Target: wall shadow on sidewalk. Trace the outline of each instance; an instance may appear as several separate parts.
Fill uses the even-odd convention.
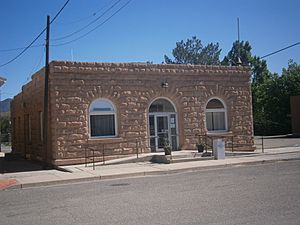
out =
[[[0,173],[2,174],[6,173],[23,172],[36,171],[43,170],[43,164],[39,162],[28,160],[25,159],[15,155],[10,154],[6,154],[5,157],[0,157]]]

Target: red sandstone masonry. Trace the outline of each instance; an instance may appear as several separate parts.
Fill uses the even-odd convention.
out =
[[[43,112],[44,78],[44,70],[42,69],[33,75],[31,81],[22,87],[22,92],[16,96],[14,98],[11,104],[12,132],[12,146],[13,152],[20,154],[25,157],[31,159],[38,160],[42,160],[43,156],[42,147],[43,146],[41,137],[39,112]]]
[[[101,150],[103,143],[107,154],[112,154],[116,152],[135,152],[135,138],[142,140],[139,150],[148,153],[148,110],[152,101],[159,97],[167,98],[175,104],[178,115],[179,144],[181,149],[194,149],[196,141],[195,134],[205,134],[205,107],[209,98],[216,97],[223,99],[227,108],[228,126],[229,134],[238,135],[235,141],[236,144],[242,144],[241,150],[253,150],[252,104],[250,84],[250,71],[248,67],[205,66],[201,65],[160,65],[136,63],[96,63],[53,61],[50,65],[50,95],[51,155],[53,164],[70,164],[84,162],[84,148],[89,147]],[[117,110],[118,132],[118,138],[104,139],[90,139],[89,134],[88,110],[91,102],[98,98],[107,98],[115,104]],[[26,96],[26,103],[31,109],[25,112],[36,116],[38,110],[42,109],[43,84],[42,70],[32,77],[32,81],[23,88],[22,96]],[[22,108],[22,99],[20,94],[13,99],[12,116],[24,118]],[[20,133],[13,141],[13,147],[14,151],[22,149],[24,145],[24,126],[19,126],[15,133]],[[41,156],[41,145],[32,142],[30,147],[32,155]],[[169,84],[169,88],[162,88],[160,83],[166,79]],[[37,136],[39,132],[35,131],[31,135]],[[32,126],[36,131],[37,127],[36,122]],[[38,91],[33,90],[38,85]],[[35,141],[39,140],[35,137]]]
[[[223,66],[199,65],[193,65],[171,64],[157,64],[135,63],[101,63],[79,62],[57,61],[53,61],[51,65],[51,69],[53,73],[59,72],[70,73],[74,72],[79,73],[86,73],[90,74],[94,73],[101,74],[131,74],[167,74],[178,74],[199,75],[203,74],[213,76],[217,74],[240,75],[249,75],[250,69],[249,67]]]

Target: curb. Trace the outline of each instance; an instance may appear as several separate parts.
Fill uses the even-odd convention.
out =
[[[211,169],[229,168],[231,167],[245,165],[257,165],[267,163],[272,163],[282,161],[295,161],[300,160],[300,157],[296,157],[294,158],[278,159],[262,160],[247,162],[243,162],[229,163],[221,165],[216,165],[202,166],[187,168],[161,170],[157,171],[146,171],[129,173],[97,176],[84,177],[78,178],[73,178],[61,180],[46,181],[31,183],[18,183],[12,186],[10,186],[1,190],[11,190],[28,188],[41,187],[61,185],[81,183],[83,182],[98,181],[105,180],[118,179],[136,177],[156,176],[163,175],[167,175],[188,172],[192,172]]]

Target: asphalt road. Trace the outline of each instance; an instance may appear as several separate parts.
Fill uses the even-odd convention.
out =
[[[99,224],[103,225],[120,224],[140,225],[149,224],[160,224],[164,225],[173,224],[188,225],[214,224],[239,225],[243,224],[260,225],[264,224],[273,225],[300,225],[300,161],[290,161],[248,166],[242,166],[170,175],[138,178],[111,180],[60,186],[0,191],[0,225],[33,225],[38,224],[79,225]]]

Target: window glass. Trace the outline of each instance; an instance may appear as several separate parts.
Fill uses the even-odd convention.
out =
[[[150,136],[155,136],[155,125],[154,116],[152,115],[153,116],[149,116],[149,122]]]
[[[210,131],[224,131],[227,129],[226,126],[226,112],[225,108],[223,104],[220,100],[216,99],[213,99],[209,101],[206,108],[206,122],[207,130]]]
[[[225,112],[213,112],[213,123],[214,121],[213,125],[214,130],[225,130]]]
[[[221,130],[226,130],[225,123],[225,112],[207,112],[206,115],[206,119],[207,129],[208,131]]]
[[[224,107],[221,101],[217,99],[213,99],[209,101],[206,108],[209,109],[211,109],[224,108]]]
[[[93,102],[90,107],[90,112],[114,112],[114,108],[113,106],[110,102],[103,100],[97,100]]]
[[[176,131],[177,131],[176,125],[177,127],[176,121],[177,123],[176,118],[176,114],[171,114],[170,117],[170,121],[171,135],[177,135]]]
[[[173,106],[168,100],[164,99],[158,99],[156,100],[152,103],[150,107],[149,112],[175,112],[175,110]]]
[[[213,118],[212,120],[213,116],[213,113],[211,112],[207,112],[206,115],[206,121],[207,129],[208,131],[212,131],[213,129]]]
[[[90,131],[91,137],[101,137],[116,136],[116,120],[115,109],[112,103],[107,100],[100,99],[95,101],[91,104],[89,111],[90,111]]]
[[[91,115],[90,120],[91,118],[91,136],[115,136],[115,124],[114,115]]]

